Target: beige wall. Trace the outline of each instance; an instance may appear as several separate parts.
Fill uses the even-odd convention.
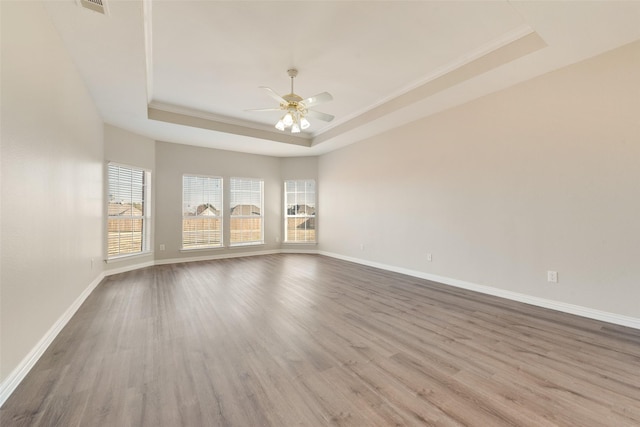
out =
[[[19,364],[82,293],[102,273],[103,233],[103,132],[102,123],[91,99],[49,19],[40,3],[1,1],[2,73],[1,160],[2,184],[0,308],[0,380],[4,380]]]
[[[459,280],[632,317],[640,318],[640,42],[635,43],[489,96],[322,156],[319,162],[321,237],[319,248],[327,252]],[[546,270],[559,271],[559,284],[547,283]],[[433,262],[427,262],[426,254],[433,253]]]
[[[318,171],[318,157],[312,156],[314,157],[304,157],[282,158],[280,159],[281,165],[280,165],[282,177],[283,180],[308,179],[312,179],[317,181]]]

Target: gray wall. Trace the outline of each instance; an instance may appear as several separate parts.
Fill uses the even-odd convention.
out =
[[[1,1],[2,80],[1,153],[1,224],[0,245],[2,249],[0,276],[0,379],[4,380],[102,272],[104,207],[103,200],[103,124],[81,79],[66,52],[41,3]]]
[[[605,54],[322,156],[319,162],[319,217],[322,221],[322,237],[318,246],[322,251],[566,303],[639,318],[640,307],[640,41]],[[547,283],[546,270],[559,271],[559,284]],[[433,253],[433,261],[428,263],[426,253]]]
[[[155,141],[150,139],[107,124],[104,125],[104,160],[105,176],[107,162],[113,162],[145,169],[151,171],[151,236],[150,242],[152,249],[154,246],[154,227],[156,210],[155,209],[156,182],[155,153]],[[151,253],[143,255],[123,258],[105,263],[105,270],[111,273],[115,271],[128,269],[134,266],[149,265],[154,262],[154,255]],[[106,260],[107,248],[107,243],[105,238],[103,248]],[[104,232],[106,236],[107,225],[106,218],[103,225]],[[107,189],[105,184],[104,200],[107,200]]]
[[[280,159],[272,157],[196,147],[170,143],[156,142],[156,185],[155,252],[156,260],[218,256],[216,255],[245,253],[274,250],[279,249],[282,231],[282,187],[280,167]],[[219,176],[224,178],[224,204],[229,202],[229,177],[260,178],[264,180],[264,245],[247,246],[206,250],[197,250],[181,251],[182,197],[182,178],[184,174]],[[229,223],[228,217],[229,212],[225,210],[225,228]],[[228,230],[225,230],[225,245],[228,246]],[[165,244],[165,251],[159,251],[159,244]]]

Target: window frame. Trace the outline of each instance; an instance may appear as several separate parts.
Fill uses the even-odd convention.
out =
[[[207,175],[185,173],[182,176],[182,201],[181,210],[182,214],[181,227],[181,251],[188,251],[207,250],[224,248],[224,233],[225,229],[224,224],[224,177]],[[213,245],[211,244],[192,247],[185,247],[185,220],[188,218],[208,218],[204,215],[185,216],[185,177],[202,178],[211,179],[219,181],[219,191],[220,205],[218,208],[218,214],[213,217],[218,219],[220,224],[219,239],[219,244]]]
[[[284,230],[283,243],[290,244],[317,244],[318,239],[317,232],[317,184],[315,179],[290,179],[288,180],[284,180],[283,197],[284,206],[283,211],[284,223],[283,228]],[[292,192],[287,191],[287,184],[292,182],[297,183],[303,183],[305,190],[305,206],[313,207],[315,213],[311,214],[307,214],[306,209],[304,214],[297,213],[292,216],[289,212],[289,204],[290,206],[288,195],[291,194],[296,194],[299,192],[296,187],[296,191]],[[313,218],[314,224],[313,240],[290,240],[288,224],[291,218],[307,218],[305,222]],[[306,183],[313,183],[313,206],[307,205],[306,188]],[[300,204],[296,203],[296,207]]]
[[[264,190],[264,180],[260,178],[234,177],[229,177],[229,202],[228,206],[229,214],[229,248],[258,245],[264,245],[264,226],[265,222],[264,209],[264,201],[265,197]],[[259,195],[260,193],[260,215],[258,216],[252,214],[248,215],[234,215],[233,211],[236,206],[232,206],[234,199],[234,181],[237,180],[258,182],[260,186]],[[244,230],[234,230],[234,219],[239,220],[256,219],[260,218],[260,240],[240,241],[233,242],[234,231],[239,232],[246,231]],[[242,206],[246,204],[238,204]]]
[[[151,236],[152,232],[151,199],[152,178],[150,169],[137,166],[133,166],[117,162],[110,161],[106,163],[106,178],[107,182],[106,189],[106,206],[107,210],[106,217],[106,261],[109,262],[133,257],[144,256],[152,253]],[[118,253],[111,254],[109,250],[110,244],[110,221],[117,219],[126,219],[121,215],[110,215],[109,211],[111,190],[111,167],[122,169],[127,169],[133,172],[142,172],[142,192],[141,199],[142,215],[130,215],[130,219],[140,219],[142,222],[141,226],[140,251],[130,252],[123,252],[119,249]],[[130,207],[134,205],[133,193],[130,202]],[[131,185],[133,184],[133,179]]]

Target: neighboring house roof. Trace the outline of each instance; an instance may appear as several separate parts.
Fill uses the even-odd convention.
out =
[[[306,205],[297,205],[297,212],[298,214],[315,215],[315,207],[313,207]]]
[[[199,205],[196,210],[196,215],[209,216],[218,216],[219,214],[219,210],[213,206],[209,204],[202,204],[204,205]]]
[[[315,207],[308,206],[308,205],[299,204],[297,205],[292,205],[287,208],[287,213],[290,215],[315,215]]]
[[[108,216],[144,216],[141,210],[133,206],[128,204],[114,203],[108,203]]]
[[[239,215],[243,216],[256,215],[260,215],[261,213],[260,208],[254,205],[237,205],[231,209],[231,215]]]

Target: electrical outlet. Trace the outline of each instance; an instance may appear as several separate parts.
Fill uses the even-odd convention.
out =
[[[165,244],[160,244],[159,246],[159,250],[162,251],[164,251],[166,248]]]
[[[428,262],[432,262],[433,258],[432,259],[432,255],[431,253],[427,253],[426,256]]]
[[[555,283],[559,282],[558,281],[558,272],[556,271],[547,271],[547,278],[548,282]]]
[[[94,266],[94,258],[91,258],[91,270],[93,270]]]
[[[365,247],[364,243],[361,243],[360,246],[360,250],[363,251],[364,251]]]

